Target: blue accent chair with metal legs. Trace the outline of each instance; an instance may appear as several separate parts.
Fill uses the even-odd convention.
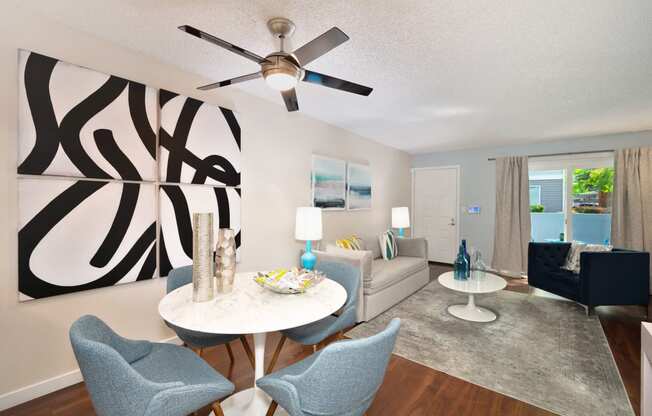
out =
[[[345,289],[347,293],[347,300],[338,315],[331,315],[321,320],[302,326],[283,331],[275,352],[266,372],[269,373],[273,370],[283,345],[287,338],[303,345],[312,345],[314,350],[316,350],[316,346],[330,336],[337,334],[340,338],[343,330],[356,325],[356,311],[361,277],[358,269],[350,265],[336,262],[319,262],[315,268],[319,271],[324,272],[326,276],[342,285]]]
[[[229,342],[240,339],[247,356],[252,366],[255,367],[253,354],[246,338],[244,335],[214,334],[193,331],[178,327],[166,322],[166,325],[171,328],[184,343],[191,348],[196,349],[200,356],[204,353],[202,349],[220,345],[225,345],[232,365],[234,362],[234,356]],[[192,283],[192,266],[183,266],[170,271],[167,278],[167,285],[166,289],[167,293],[187,284]]]
[[[400,326],[400,319],[394,318],[386,329],[376,335],[362,339],[336,342],[303,360],[258,380],[255,384],[272,397],[273,401],[266,415],[273,415],[278,405],[287,411],[290,416],[356,416],[363,415],[371,405],[376,394],[382,383]]]
[[[214,410],[217,415],[222,414],[218,401],[234,392],[234,385],[195,354],[186,348],[171,344],[129,340],[118,335],[96,316],[86,315],[77,320],[70,328],[70,338],[73,349],[96,412],[100,416],[184,416],[212,404]]]

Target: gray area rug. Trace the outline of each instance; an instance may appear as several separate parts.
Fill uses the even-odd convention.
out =
[[[464,321],[454,317],[447,312],[447,305],[466,303],[466,296],[452,291],[433,281],[421,290],[371,321],[359,325],[346,334],[353,338],[371,336],[383,329],[393,317],[402,318],[402,324],[394,352],[403,357],[478,385],[564,416],[605,415],[634,415],[624,387],[597,316],[587,317],[583,308],[575,303],[549,299],[508,291],[476,296],[476,303],[497,312],[499,318],[491,323],[476,323]]]

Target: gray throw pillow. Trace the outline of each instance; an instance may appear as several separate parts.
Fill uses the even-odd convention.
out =
[[[582,243],[572,242],[571,247],[567,255],[565,264],[562,267],[563,269],[571,271],[574,273],[579,274],[580,272],[580,256],[582,252],[608,252],[612,250],[612,246],[596,244],[586,244]]]

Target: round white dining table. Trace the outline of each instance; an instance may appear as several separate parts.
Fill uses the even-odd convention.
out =
[[[192,284],[180,287],[166,295],[159,303],[158,310],[161,317],[166,321],[178,327],[190,330],[216,334],[253,334],[255,350],[255,381],[264,376],[264,365],[266,333],[293,328],[317,321],[339,310],[345,304],[347,293],[343,286],[332,280],[326,279],[302,294],[278,294],[259,286],[253,279],[255,273],[238,273],[235,278],[233,291],[226,294],[216,293],[214,300],[198,303],[192,301]],[[271,401],[270,397],[263,391],[257,387],[255,382],[251,388],[236,393],[221,403],[225,416],[238,415],[264,416]]]

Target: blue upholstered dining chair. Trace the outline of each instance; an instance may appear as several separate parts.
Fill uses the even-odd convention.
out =
[[[273,416],[278,404],[287,411],[290,416],[306,416],[310,415],[333,416],[352,416],[363,415],[370,406],[382,382],[396,339],[401,321],[395,317],[382,332],[364,339],[341,341],[332,344],[305,359],[258,380],[257,385],[271,396],[273,400],[266,415]]]
[[[342,331],[347,328],[352,327],[356,322],[356,310],[361,277],[359,271],[351,265],[335,262],[321,262],[317,264],[316,269],[325,273],[327,277],[337,282],[343,286],[347,293],[347,300],[337,316],[331,315],[323,319],[303,326],[282,331],[282,335],[268,367],[267,373],[272,372],[283,346],[287,338],[303,345],[312,345],[315,352],[317,348],[317,345],[334,334],[338,334],[338,338],[342,338]]]
[[[169,327],[174,330],[177,335],[186,345],[195,350],[201,357],[205,348],[221,345],[225,345],[232,365],[234,362],[234,356],[229,342],[239,339],[252,366],[255,368],[253,354],[246,338],[244,335],[211,334],[193,331],[178,327],[166,322]],[[167,278],[167,293],[192,282],[192,266],[183,266],[170,271]]]
[[[216,415],[222,415],[221,407],[217,401],[233,392],[235,386],[195,354],[186,348],[170,344],[129,340],[118,335],[96,316],[86,315],[74,322],[70,329],[70,338],[73,349],[96,412],[100,416],[162,416],[184,416],[212,403]]]

